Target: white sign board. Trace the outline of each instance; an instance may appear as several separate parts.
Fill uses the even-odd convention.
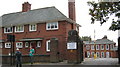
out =
[[[77,49],[77,46],[76,42],[71,42],[67,43],[67,49]]]

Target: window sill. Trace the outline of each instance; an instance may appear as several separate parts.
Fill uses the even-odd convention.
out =
[[[57,31],[59,29],[47,29],[47,31]]]
[[[29,32],[34,32],[38,30],[36,30],[29,30]]]
[[[15,31],[15,33],[21,33],[25,31],[23,31]]]
[[[4,34],[9,34],[14,32],[4,32]]]
[[[4,49],[10,49],[12,48],[7,48],[7,47]]]

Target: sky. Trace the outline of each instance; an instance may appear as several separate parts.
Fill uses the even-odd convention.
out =
[[[95,24],[91,24],[90,16],[91,17],[89,14],[89,6],[87,5],[87,1],[90,1],[88,0],[75,0],[76,12],[76,22],[81,25],[79,32],[81,32],[78,34],[82,37],[83,36],[91,36],[91,37],[93,40],[100,39],[105,35],[107,35],[108,39],[112,40],[117,43],[118,33],[118,31],[110,31],[109,28],[111,24],[110,22],[112,21],[110,19],[109,21],[105,23],[101,26],[99,22],[95,22]],[[68,17],[68,0],[1,0],[0,3],[0,16],[4,15],[5,14],[11,13],[18,12],[22,11],[22,3],[26,2],[30,2],[28,3],[32,4],[31,7],[32,10],[35,9],[49,7],[54,6],[65,15]],[[94,29],[95,31],[95,39],[94,36]]]

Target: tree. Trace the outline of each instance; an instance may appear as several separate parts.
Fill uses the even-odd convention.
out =
[[[100,2],[90,1],[88,2],[87,2],[90,7],[89,10],[89,15],[91,15],[91,20],[92,22],[90,23],[95,23],[95,21],[99,21],[101,25],[106,22],[107,22],[110,16],[115,14],[116,17],[120,17],[120,13],[117,12],[120,11],[120,1],[118,2]],[[113,18],[112,21],[112,23],[109,29],[115,31],[115,30],[119,30],[120,29],[119,25],[120,27],[119,23],[120,25],[120,21],[114,20],[116,18]]]
[[[91,41],[91,37],[89,36],[90,37],[86,36],[83,36],[81,39],[84,41]]]

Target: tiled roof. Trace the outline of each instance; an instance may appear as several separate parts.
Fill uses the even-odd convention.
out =
[[[7,26],[11,26],[12,24],[12,26],[19,25],[30,24],[34,23],[38,23],[53,22],[58,21],[65,20],[72,23],[75,21],[72,21],[72,20],[68,18],[57,9],[54,7],[45,7],[47,8],[43,8],[27,11],[29,12],[20,12],[7,14],[3,15],[1,19],[0,17],[0,22],[1,22],[3,27]]]
[[[94,42],[95,41],[84,41],[84,44],[114,44],[116,43],[108,39],[99,39]]]

